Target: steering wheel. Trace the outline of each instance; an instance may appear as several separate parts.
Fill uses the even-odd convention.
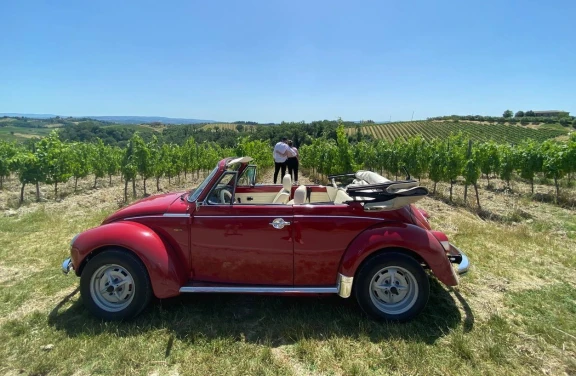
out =
[[[220,202],[223,203],[230,203],[232,200],[232,193],[227,190],[227,189],[224,188],[220,190]]]

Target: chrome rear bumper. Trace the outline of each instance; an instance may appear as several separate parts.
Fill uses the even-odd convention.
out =
[[[464,253],[461,252],[462,260],[458,265],[458,269],[457,270],[459,275],[462,275],[468,272],[469,268],[469,261],[467,257]]]
[[[458,252],[457,253],[456,255],[452,254],[448,256],[451,263],[456,264],[458,265],[457,270],[457,274],[462,275],[468,272],[469,270],[470,265],[468,257],[457,247],[454,244],[450,243],[451,248]]]
[[[62,264],[62,271],[64,274],[68,274],[70,270],[74,268],[71,258],[68,258],[64,260]]]

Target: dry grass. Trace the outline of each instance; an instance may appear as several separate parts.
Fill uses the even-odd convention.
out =
[[[475,375],[576,374],[576,356],[576,218],[574,211],[498,191],[482,190],[481,202],[497,221],[482,217],[459,205],[450,205],[439,199],[427,198],[419,203],[432,214],[433,227],[446,232],[470,257],[473,267],[457,289],[450,290],[433,281],[431,298],[424,313],[409,324],[376,323],[365,317],[353,301],[337,297],[311,298],[235,295],[191,295],[155,302],[135,321],[124,323],[103,323],[91,317],[82,306],[77,290],[78,280],[73,276],[63,276],[59,271],[61,261],[67,256],[69,239],[76,233],[97,224],[122,201],[122,185],[116,180],[111,188],[103,181],[96,190],[91,188],[92,180],[81,183],[81,193],[73,196],[71,184],[63,186],[63,197],[55,203],[48,188],[43,191],[46,202],[28,202],[18,210],[12,206],[17,184],[9,181],[7,190],[0,192],[0,201],[5,215],[0,217],[0,326],[0,374],[48,375],[53,374],[215,375],[219,374],[282,375]],[[183,189],[197,183],[189,178],[186,183],[170,185],[163,180],[162,187],[170,190]],[[272,173],[266,172],[260,178],[270,182]],[[26,193],[33,199],[33,186]]]

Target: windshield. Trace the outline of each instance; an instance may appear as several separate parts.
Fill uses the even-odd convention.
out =
[[[218,166],[216,166],[211,172],[198,187],[198,188],[194,190],[190,196],[189,195],[188,201],[192,202],[197,200],[201,193],[202,193],[206,186],[212,179],[217,172],[218,170]]]

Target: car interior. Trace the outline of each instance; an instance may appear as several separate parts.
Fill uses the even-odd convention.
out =
[[[282,179],[282,186],[255,184],[256,170],[255,166],[248,166],[238,175],[237,168],[224,172],[219,181],[210,192],[207,199],[208,204],[218,205],[234,203],[236,205],[285,205],[320,204],[324,205],[337,204],[343,204],[354,201],[362,201],[366,211],[393,210],[415,202],[428,194],[427,188],[418,186],[416,180],[392,181],[376,173],[369,171],[359,171],[352,174],[336,175],[329,177],[332,183],[331,185],[302,185],[296,186],[292,184],[291,176],[287,173]],[[337,178],[348,179],[349,184],[339,186],[336,181]]]

